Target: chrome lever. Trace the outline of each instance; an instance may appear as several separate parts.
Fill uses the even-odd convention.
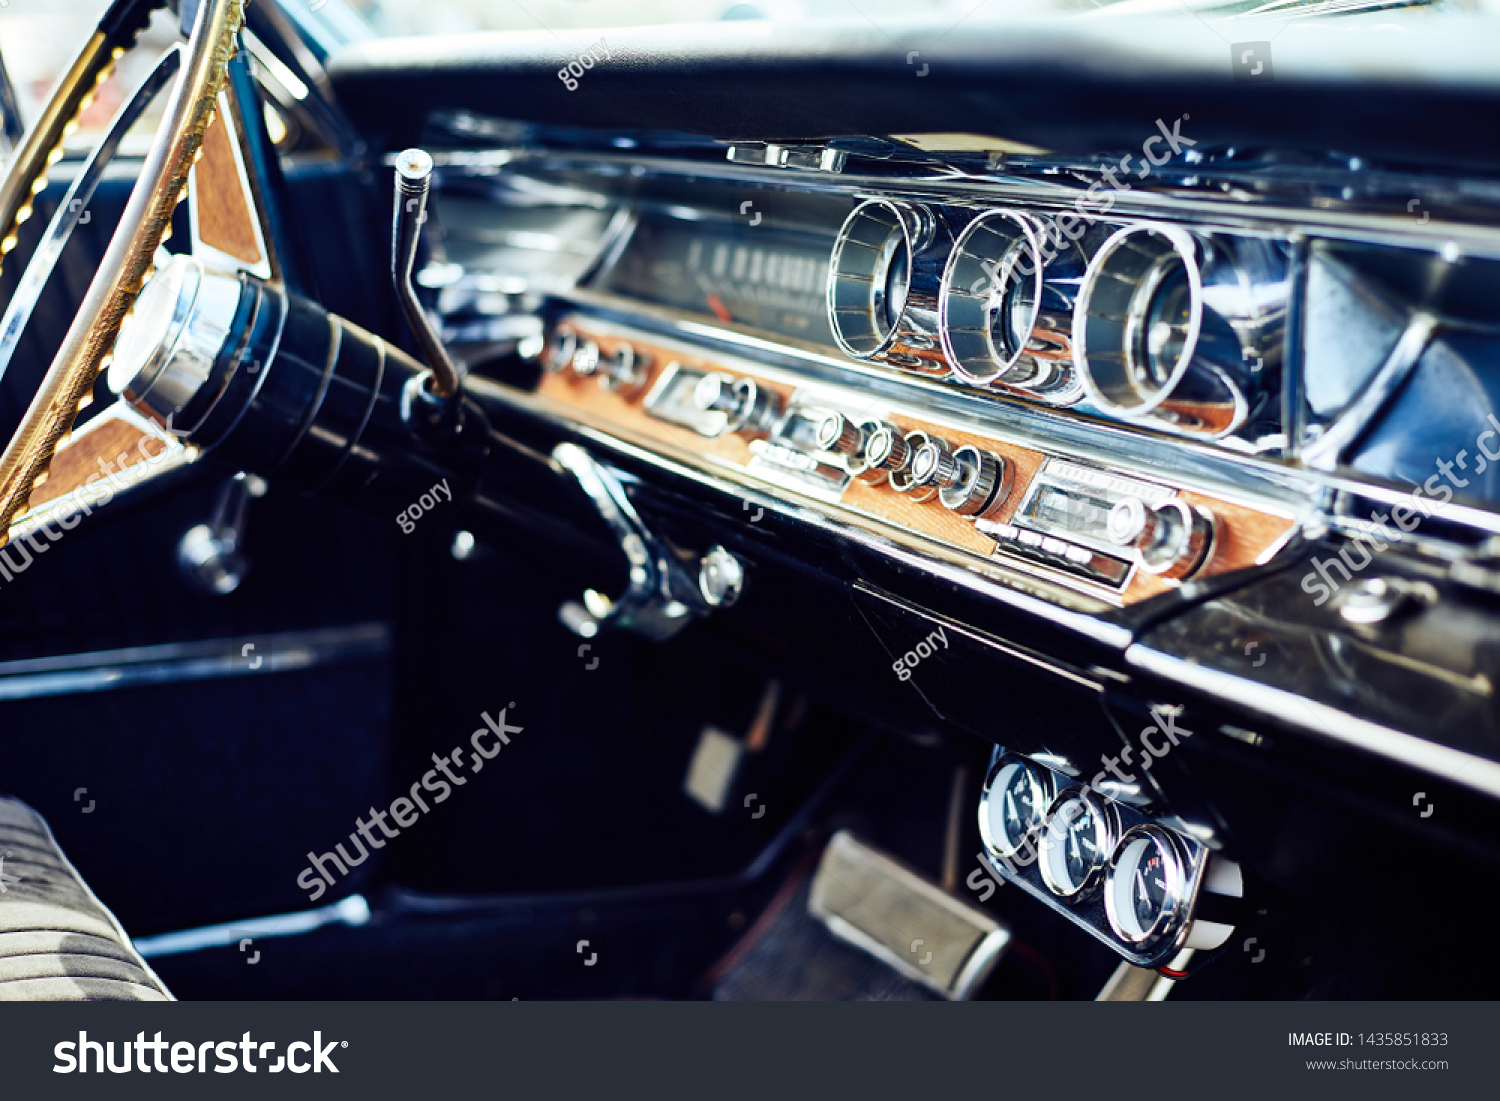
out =
[[[228,595],[236,590],[249,572],[250,564],[243,550],[244,533],[247,525],[249,500],[265,496],[268,484],[258,476],[241,472],[224,483],[217,498],[213,513],[208,523],[197,525],[183,535],[177,550],[178,564],[185,577],[198,588],[213,595]]]
[[[593,589],[585,592],[582,603],[569,601],[558,610],[561,622],[580,637],[593,638],[604,625],[616,626],[659,642],[672,637],[695,618],[733,602],[742,584],[743,570],[723,547],[714,547],[698,564],[698,576],[649,530],[630,501],[616,473],[574,443],[560,443],[552,451],[552,459],[573,475],[618,539],[629,563],[629,580],[624,594],[615,600]],[[734,568],[729,569],[725,559],[733,560]]]
[[[426,220],[426,208],[434,168],[432,158],[420,148],[409,148],[397,156],[395,163],[395,196],[393,218],[391,272],[398,299],[425,361],[432,373],[431,395],[443,399],[454,397],[462,386],[465,368],[451,358],[417,298],[411,279],[422,225]]]

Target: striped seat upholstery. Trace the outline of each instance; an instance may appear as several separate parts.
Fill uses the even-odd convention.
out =
[[[44,819],[28,806],[15,798],[0,797],[0,1000],[80,1001],[89,1000],[121,1001],[172,1000],[170,993],[138,953],[110,911],[99,901],[61,851]]]

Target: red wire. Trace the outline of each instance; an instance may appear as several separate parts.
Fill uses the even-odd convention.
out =
[[[1189,977],[1190,972],[1175,970],[1164,966],[1157,968],[1158,973],[1173,979],[1181,979]]]

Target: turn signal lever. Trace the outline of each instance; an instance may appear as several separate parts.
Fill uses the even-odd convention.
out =
[[[451,399],[458,393],[464,377],[464,368],[451,358],[417,298],[411,279],[422,226],[427,219],[426,208],[434,165],[431,157],[421,148],[409,148],[396,157],[392,241],[391,273],[398,299],[425,361],[432,373],[426,392],[440,399]]]

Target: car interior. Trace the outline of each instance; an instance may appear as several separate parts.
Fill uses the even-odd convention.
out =
[[[1500,862],[1500,419],[1500,24],[1490,0],[1036,0],[1006,5],[665,1],[657,6],[275,0],[11,0],[0,28],[0,1000],[1249,1000],[1490,998],[1500,979],[1494,956],[1439,952],[1457,915],[1494,906]]]

